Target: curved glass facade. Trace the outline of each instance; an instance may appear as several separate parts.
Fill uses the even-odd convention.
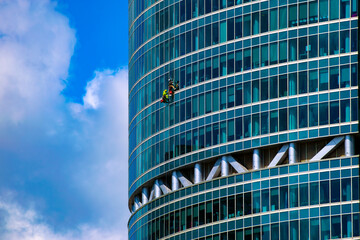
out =
[[[157,199],[142,208],[132,216],[129,222],[130,232],[130,239],[234,239],[313,239],[350,238],[359,236],[359,157],[355,157],[316,161],[318,162],[296,164],[289,166],[281,166],[213,180],[168,194]]]
[[[289,0],[250,1],[242,0],[129,0],[129,207],[132,213],[129,223],[129,239],[323,239],[359,236],[354,227],[359,223],[358,188],[358,150],[355,146],[359,145],[358,50],[358,0],[315,0],[311,1]],[[160,102],[163,90],[167,89],[169,77],[180,84],[173,103],[165,104]],[[300,234],[299,228],[308,230]],[[312,189],[319,194],[312,196]]]

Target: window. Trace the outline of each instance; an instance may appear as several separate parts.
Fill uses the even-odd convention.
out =
[[[212,34],[211,33],[211,24],[207,25],[205,27],[205,46],[207,47],[211,46],[211,40],[212,42],[211,38]]]
[[[328,34],[326,33],[327,34],[323,34],[319,35],[319,56],[327,56],[328,54]]]
[[[218,90],[213,90],[212,103],[212,110],[214,111],[218,111],[219,109],[219,90],[217,89]]]
[[[213,132],[212,137],[213,135],[213,145],[215,145],[219,144],[220,137],[219,132],[219,123],[214,123],[216,124],[212,124],[212,128]]]
[[[269,132],[269,114],[268,112],[264,112],[262,113],[261,114],[261,134],[268,134]]]
[[[268,78],[262,78],[261,81],[261,101],[267,100],[268,98],[268,93],[269,89],[268,87],[269,83],[268,82]]]
[[[313,182],[311,183],[310,184],[310,205],[314,205],[319,204],[319,183],[317,182]]]
[[[325,21],[328,21],[328,0],[320,0],[319,7],[319,21],[321,22]]]
[[[279,8],[279,29],[282,29],[287,27],[287,21],[284,21],[284,19],[287,19],[287,8],[286,6],[284,7]]]
[[[233,74],[234,72],[234,53],[229,53],[227,56],[227,68],[228,70],[227,69],[228,74]]]
[[[253,207],[253,213],[259,213],[260,211],[260,191],[254,191],[253,194],[253,203],[252,201]]]
[[[358,34],[357,29],[353,29],[352,31],[351,29],[351,51],[357,51],[357,47],[358,49],[357,44]]]
[[[203,82],[205,78],[204,73],[205,75],[205,69],[204,71],[205,65],[205,61],[200,61],[199,64],[199,82]]]
[[[318,36],[314,35],[316,36],[310,36],[309,39],[309,44],[310,45],[306,46],[306,49],[309,53],[309,58],[313,58],[318,56]]]
[[[234,124],[234,120],[228,120],[227,125],[228,136],[227,139],[228,142],[233,141],[235,137]]]
[[[357,16],[357,1],[351,0],[351,17]]]
[[[358,103],[357,99],[353,98],[352,100],[351,98],[351,120],[353,121],[357,121],[358,119]]]
[[[345,65],[341,66],[340,72],[341,74],[340,78],[341,82],[341,86],[342,88],[346,87],[350,87],[350,69],[349,65]]]
[[[301,3],[303,4],[299,4],[299,25],[303,25],[307,24],[307,12],[308,8],[307,7],[307,3]]]
[[[315,1],[311,1],[309,4],[309,24],[318,22],[318,1],[316,0]]]
[[[229,219],[235,217],[235,196],[229,196],[228,199],[228,217]],[[230,232],[229,235],[230,237]]]
[[[204,102],[205,102],[204,98],[204,94],[200,94],[199,97],[199,116],[204,115],[204,106],[205,106]]]
[[[213,23],[212,26],[212,44],[214,45],[219,43],[219,24],[217,23]]]
[[[212,221],[212,213],[213,209],[212,207],[212,203],[211,201],[207,201],[206,204],[206,223],[211,223]]]
[[[288,55],[289,53],[288,60],[291,61],[296,61],[297,59],[297,39],[290,39],[289,42],[288,48],[289,46]]]
[[[243,18],[244,23],[243,30],[243,36],[245,37],[250,35],[251,34],[250,31],[251,30],[250,25],[250,14],[246,15]]]
[[[227,73],[226,60],[227,62],[226,54],[222,54],[224,55],[221,55],[220,60],[220,76],[225,76]]]
[[[271,111],[270,116],[270,131],[271,133],[278,132],[278,112],[276,109],[275,111]]]
[[[331,234],[333,239],[337,238],[341,238],[341,229],[340,216],[331,216]]]
[[[262,238],[264,240],[270,240],[270,229],[269,225],[262,225],[262,232],[261,230]]]
[[[244,70],[248,70],[251,69],[251,55],[250,57],[251,53],[251,48],[248,48],[244,50],[243,58],[244,62]]]
[[[275,77],[271,77],[270,80],[270,99],[275,98],[279,97],[278,96],[278,81],[276,75]]]
[[[287,75],[283,75],[279,76],[279,97],[283,97],[287,96]]]
[[[339,101],[333,101],[331,102],[330,103],[330,124],[339,123]]]
[[[287,42],[286,40],[284,41],[279,42],[279,63],[282,63],[287,61]]]
[[[261,12],[261,33],[267,32],[268,30],[268,24],[269,26],[268,17],[268,10],[265,10]]]
[[[245,116],[244,119],[244,138],[250,137],[251,131],[251,116]]]
[[[341,53],[345,53],[350,52],[350,34],[349,30],[344,30],[346,31],[341,31],[340,34],[340,51]]]
[[[226,21],[222,21],[220,24],[220,43],[222,43],[226,41],[227,35],[227,25]]]
[[[330,0],[330,20],[334,20],[339,18],[339,0]]]
[[[297,128],[297,108],[295,107],[291,108],[289,108],[289,130],[292,130]]]
[[[270,44],[270,63],[271,65],[276,64],[277,64],[278,60],[278,46],[277,42],[275,43]]]
[[[260,126],[259,119],[259,114],[253,114],[252,117],[252,136],[258,136],[260,131],[259,132],[260,128],[259,130],[260,127],[259,124]]]
[[[328,217],[322,217],[321,220],[321,239],[330,239],[330,218]]]
[[[277,8],[274,8],[270,10],[270,30],[273,31],[278,29],[278,12]]]
[[[279,208],[279,189],[277,188],[273,188],[270,190],[271,198],[271,211],[278,210]]]
[[[205,110],[206,108],[205,113],[210,113],[211,111],[211,93],[210,91],[206,93]]]
[[[271,239],[274,240],[279,240],[279,225],[277,222],[276,224],[272,224],[271,227]]]
[[[269,191],[267,188],[266,190],[262,190],[261,193],[261,210],[262,212],[266,212],[269,211]]]
[[[251,82],[249,81],[247,82],[245,82],[244,85],[244,104],[248,104],[251,103]]]
[[[252,35],[259,34],[259,12],[256,12],[252,14]]]
[[[243,51],[239,50],[235,52],[235,71],[237,72],[241,72],[242,70],[242,52]]]
[[[337,67],[333,67],[331,68],[330,69],[330,89],[334,89],[339,88],[339,68]]]
[[[190,113],[192,113],[191,108],[192,105],[191,98],[187,98],[186,101],[186,120],[190,119],[192,114]]]
[[[227,90],[228,90],[227,97],[227,107],[230,108],[234,106],[234,86],[229,86]]]
[[[306,93],[307,93],[307,80],[308,82],[307,75],[307,71],[304,71],[299,73],[299,94]]]
[[[326,68],[322,68],[324,69],[320,69],[319,74],[319,87],[320,91],[327,90],[328,90],[328,69]]]
[[[288,195],[288,186],[282,186],[284,187],[280,187],[280,209],[283,209],[288,208],[288,200],[289,202]]]
[[[359,198],[359,178],[357,177],[353,177],[352,180],[352,200],[358,200]]]
[[[227,20],[227,40],[229,41],[234,39],[234,18],[231,18]]]
[[[328,103],[326,102],[324,103],[320,103],[319,106],[319,123],[320,125],[324,125],[328,124]]]
[[[198,63],[193,63],[192,66],[192,84],[197,84],[198,82]]]
[[[344,177],[341,181],[341,201],[351,201],[351,179],[349,178],[345,178],[344,180]]]
[[[263,67],[268,65],[269,64],[268,53],[269,53],[268,49],[268,45],[266,44],[264,45],[262,45],[261,48],[261,66]]]
[[[357,86],[358,79],[357,78],[358,74],[357,76],[357,64],[352,64],[351,67],[351,86]]]
[[[220,199],[220,218],[221,216],[220,220],[224,220],[227,219],[227,199],[228,198],[224,197]]]
[[[310,240],[315,240],[319,239],[319,219],[317,218],[313,218],[311,219],[310,220]]]
[[[238,194],[236,197],[236,214],[237,218],[239,216],[243,216],[243,196],[242,194]]]
[[[290,208],[298,207],[298,186],[297,184],[296,185],[292,185],[289,187],[290,195],[289,193],[290,197]]]
[[[192,51],[191,40],[192,39],[191,36],[191,31],[189,31],[185,34],[186,38],[186,54],[190,53]],[[160,60],[162,59],[164,58],[160,58]],[[163,48],[159,49],[162,50],[162,49]],[[162,54],[161,55],[162,57]]]
[[[242,84],[237,84],[235,87],[235,105],[238,106],[242,105]]]
[[[289,8],[289,13],[288,26],[291,27],[297,26],[297,6],[296,4],[294,5],[290,5]]]
[[[337,54],[339,54],[339,32],[334,32],[330,33],[330,55]]]
[[[222,110],[226,108],[226,100],[227,98],[226,87],[224,87],[220,89],[220,110]]]
[[[242,139],[243,138],[242,131],[242,117],[238,117],[237,119],[236,117],[235,123],[236,137],[237,141],[238,139]]]
[[[348,99],[346,100],[341,100],[341,122],[349,122],[350,120],[350,100]]]
[[[213,57],[212,60],[212,78],[216,78],[219,77],[219,57]]]
[[[259,47],[253,47],[252,50],[252,66],[253,70],[254,68],[258,68],[259,66]]]
[[[318,90],[318,71],[316,70],[311,70],[313,71],[309,71],[309,92],[317,92]]]
[[[259,86],[259,80],[253,80],[252,83],[252,102],[255,103],[253,102],[258,102],[259,100],[259,93],[260,95]]]
[[[235,38],[237,39],[242,37],[242,17],[240,16],[241,17],[236,17],[235,20]]]
[[[251,214],[252,206],[251,202],[252,202],[251,196],[251,192],[248,192],[244,194],[244,214],[246,215]]]
[[[321,181],[320,184],[320,203],[322,204],[331,202],[329,200],[329,181]]]
[[[219,199],[217,199],[213,201],[213,221],[216,222],[214,221],[219,221]]]
[[[308,47],[309,49],[307,42],[307,37],[301,37],[303,38],[299,38],[299,59],[305,59],[307,58],[307,54],[309,50]]]
[[[289,75],[289,96],[296,95],[297,93],[297,75],[296,73],[292,73],[290,74]]]
[[[293,240],[297,240],[299,239],[298,235],[299,237],[299,225],[298,227],[299,223],[297,219],[296,221],[291,221],[290,224],[290,239]]]
[[[309,127],[318,126],[318,105],[316,104],[311,104],[313,105],[309,105]]]

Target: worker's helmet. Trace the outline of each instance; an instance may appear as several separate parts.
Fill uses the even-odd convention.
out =
[[[164,92],[167,93],[167,90],[165,88]]]

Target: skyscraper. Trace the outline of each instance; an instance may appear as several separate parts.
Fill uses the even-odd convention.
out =
[[[359,148],[358,13],[357,0],[259,0],[130,0],[129,5],[129,207],[132,214],[129,220],[129,239],[197,239],[201,240],[250,239],[322,239],[359,237]],[[168,103],[161,102],[163,90],[168,89],[169,78],[180,86]]]

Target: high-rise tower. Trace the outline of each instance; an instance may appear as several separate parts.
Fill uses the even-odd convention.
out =
[[[197,239],[201,240],[250,239],[322,239],[359,237],[359,148],[358,13],[357,0],[180,0],[129,0],[129,11],[129,207],[132,214],[129,220],[129,239]],[[168,78],[179,83],[179,89],[168,103],[160,103],[163,90],[168,89]]]

